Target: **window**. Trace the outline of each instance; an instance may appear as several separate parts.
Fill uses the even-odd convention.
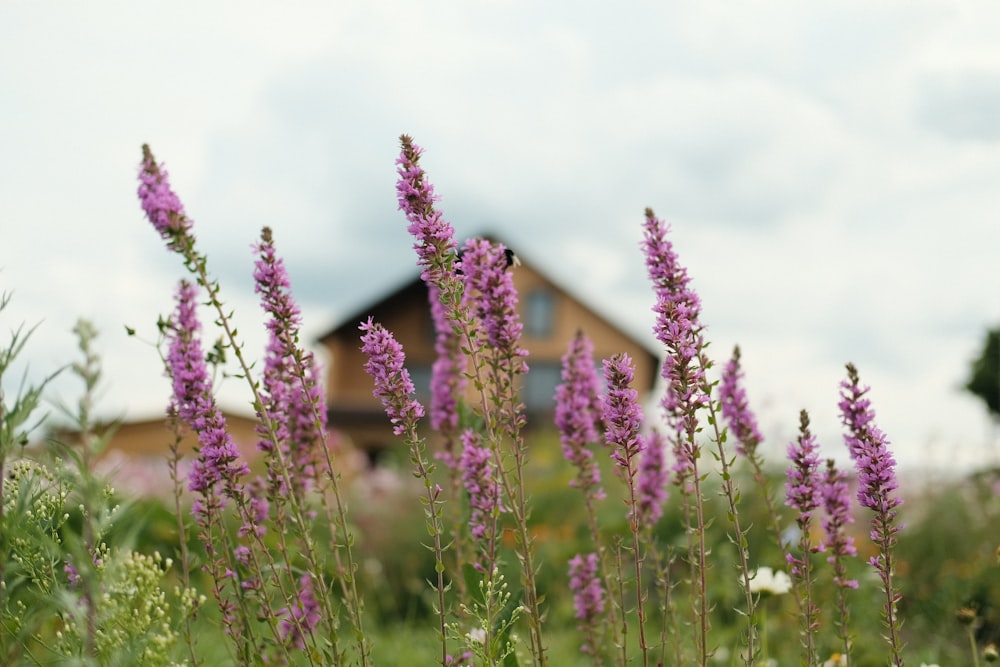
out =
[[[529,364],[529,373],[524,377],[523,396],[523,401],[528,412],[548,412],[554,409],[555,402],[554,398],[556,388],[561,382],[561,365],[557,363],[538,362]]]
[[[546,289],[535,289],[527,294],[525,301],[524,318],[525,332],[529,337],[542,338],[552,335],[554,324],[555,297],[551,291]]]
[[[430,390],[432,375],[432,368],[430,364],[422,363],[414,363],[409,365],[409,373],[415,389],[415,396],[417,400],[426,405],[429,403],[431,393]]]

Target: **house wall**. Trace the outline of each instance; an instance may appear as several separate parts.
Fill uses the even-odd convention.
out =
[[[555,386],[560,382],[561,359],[579,328],[594,344],[595,363],[620,352],[629,353],[636,366],[634,387],[644,401],[653,385],[658,362],[647,349],[624,334],[612,324],[530,266],[522,265],[511,270],[519,297],[518,311],[524,326],[522,345],[530,352],[527,360],[530,370],[521,393],[530,411],[543,412],[551,411]],[[366,358],[360,351],[360,333],[353,322],[348,322],[323,341],[327,349],[327,399],[337,415],[332,426],[342,429],[363,449],[382,441],[392,440],[392,435],[379,403],[372,395],[373,382],[364,370]],[[372,308],[371,312],[355,317],[360,321],[370,315],[392,332],[404,348],[408,368],[418,389],[418,399],[427,400],[431,364],[436,357],[433,347],[434,335],[425,286],[417,280]],[[551,296],[551,328],[543,335],[532,335],[533,301],[540,292]]]
[[[124,423],[117,427],[105,451],[106,455],[116,451],[125,452],[132,456],[164,459],[169,454],[171,445],[176,439],[165,418]],[[257,423],[255,419],[230,414],[226,416],[228,430],[244,457],[251,460],[259,454],[256,444],[259,439],[255,429]],[[178,450],[185,455],[191,454],[198,443],[197,437],[186,428]]]

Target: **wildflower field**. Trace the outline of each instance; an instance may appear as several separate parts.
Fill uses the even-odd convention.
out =
[[[15,385],[0,401],[0,664],[107,665],[796,665],[979,665],[999,660],[1000,623],[1000,474],[987,470],[957,480],[898,477],[890,436],[881,430],[860,369],[846,362],[839,391],[843,441],[818,443],[804,409],[782,460],[765,460],[751,401],[744,390],[739,350],[715,360],[697,296],[665,223],[647,208],[636,258],[647,266],[663,364],[657,415],[644,415],[633,385],[634,362],[624,353],[596,360],[585,330],[566,349],[553,424],[528,429],[518,389],[532,362],[520,343],[521,325],[506,249],[481,238],[458,243],[419,161],[423,150],[403,135],[398,163],[397,195],[430,296],[438,352],[427,406],[416,400],[403,349],[391,332],[371,318],[358,322],[358,345],[399,444],[378,473],[348,475],[333,442],[317,363],[300,339],[301,317],[272,230],[264,228],[255,247],[255,288],[268,319],[269,343],[262,359],[250,357],[238,334],[239,314],[231,311],[163,165],[143,146],[138,193],[142,209],[179,264],[172,314],[159,322],[161,355],[174,392],[165,412],[178,437],[162,444],[174,487],[171,500],[122,496],[94,471],[106,441],[93,417],[101,378],[95,330],[79,322],[80,357],[65,368],[82,382],[70,443],[51,436],[42,447],[27,447],[45,429],[44,386]],[[228,357],[256,412],[262,464],[243,461],[214,397],[216,370]],[[0,376],[30,343],[30,329],[4,322],[12,335],[0,344]],[[198,434],[197,456],[189,461],[178,452],[185,431]],[[214,321],[199,322],[199,307],[208,304]]]

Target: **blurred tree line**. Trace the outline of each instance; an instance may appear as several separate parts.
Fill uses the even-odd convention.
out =
[[[972,362],[971,374],[965,388],[984,402],[991,416],[996,422],[1000,422],[1000,327],[991,329],[987,332],[985,344],[979,357]]]

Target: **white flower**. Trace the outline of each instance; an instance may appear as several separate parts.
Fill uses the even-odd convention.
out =
[[[486,638],[486,633],[485,629],[481,628],[475,628],[469,631],[466,636],[470,641],[479,643],[480,644],[485,644]]]
[[[761,567],[751,574],[749,589],[751,593],[769,594],[778,595],[788,593],[791,589],[791,580],[789,576],[782,571],[775,571],[768,567]]]

